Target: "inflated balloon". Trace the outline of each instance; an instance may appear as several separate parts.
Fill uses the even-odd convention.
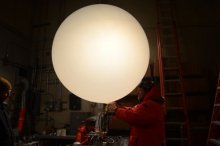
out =
[[[129,13],[122,9],[114,6],[102,4],[98,4],[87,6],[76,11],[66,18],[57,31],[54,40],[52,50],[52,59],[55,71],[62,84],[70,91],[76,95],[86,100],[101,103],[106,103],[120,99],[130,93],[138,84],[144,76],[148,66],[149,60],[149,44],[145,33],[138,21]]]

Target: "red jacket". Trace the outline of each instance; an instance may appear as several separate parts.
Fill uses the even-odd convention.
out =
[[[88,132],[87,133],[86,125],[80,125],[82,126],[78,127],[78,133],[77,133],[75,141],[78,142],[82,143],[80,144],[83,145],[88,145],[90,141],[89,142],[89,137],[87,136]],[[99,131],[95,128],[94,127],[94,132],[98,132]],[[91,143],[92,145],[92,142]]]
[[[129,146],[161,146],[165,134],[165,130],[164,113],[161,103],[155,102],[155,101],[151,99],[151,97],[159,99],[162,99],[160,94],[159,91],[158,87],[153,87],[145,96],[142,103],[139,104],[131,108],[117,108],[115,114],[116,118],[120,119],[125,122],[130,124],[131,126],[129,141]]]

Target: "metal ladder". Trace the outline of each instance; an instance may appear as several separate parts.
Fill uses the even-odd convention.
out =
[[[176,26],[173,13],[172,6],[170,0],[157,0],[157,16],[158,20],[157,27],[157,37],[158,53],[159,65],[160,79],[161,93],[165,100],[164,108],[165,112],[165,132],[164,145],[177,145],[184,146],[186,145],[191,146],[189,126],[189,121],[187,113],[185,97],[181,67],[181,64],[179,48],[177,34]],[[178,106],[174,104],[171,106],[167,106],[169,100],[169,103],[176,102],[178,98],[181,103]],[[173,87],[173,89],[170,88]]]
[[[217,145],[219,146],[220,144],[220,71],[219,74],[217,86],[215,98],[211,120],[209,131],[208,137],[207,141],[206,146],[213,146]]]

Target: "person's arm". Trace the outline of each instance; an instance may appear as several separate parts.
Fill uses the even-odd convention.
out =
[[[120,106],[122,107],[118,107],[120,108],[128,110],[131,110],[132,108],[132,107]]]
[[[130,109],[128,110],[133,109],[131,107],[127,107],[117,103],[118,102],[114,102],[117,107],[117,108]]]
[[[115,112],[115,114],[116,118],[120,119],[125,122],[133,126],[140,126],[148,124],[155,122],[162,119],[160,118],[163,118],[163,111],[161,110],[161,106],[154,104],[149,106],[145,104],[141,104],[134,110],[135,109],[130,110],[121,108],[117,108]]]
[[[80,132],[78,132],[75,139],[76,142],[80,142],[81,144],[82,140],[82,133]]]
[[[78,132],[76,136],[76,137],[75,141],[78,142],[82,143],[80,144],[83,145],[88,144],[89,138],[89,137],[84,140],[83,139],[84,135],[80,132]]]
[[[127,107],[123,106],[120,105],[115,102],[110,102],[112,103],[109,103],[108,111],[113,112],[115,112],[117,108],[123,108],[121,109],[131,110],[132,108],[131,107]]]
[[[89,143],[90,140],[89,137],[87,138],[82,142],[81,141],[81,145],[85,145]]]

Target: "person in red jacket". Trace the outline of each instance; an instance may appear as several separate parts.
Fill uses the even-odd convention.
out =
[[[129,146],[161,146],[165,135],[165,131],[164,112],[162,105],[164,100],[162,98],[158,87],[154,86],[154,83],[151,81],[142,81],[138,86],[138,99],[141,103],[135,106],[130,108],[128,107],[119,106],[116,102],[113,102],[109,104],[109,111],[115,111],[115,117],[131,125],[129,141]]]
[[[82,125],[78,127],[78,133],[77,133],[75,141],[78,142],[82,143],[81,144],[81,145],[85,145],[92,144],[91,138],[86,134],[90,133],[91,131],[95,132],[99,132],[98,131],[95,127],[96,120],[94,118],[90,117],[91,118],[86,119],[85,124]]]

